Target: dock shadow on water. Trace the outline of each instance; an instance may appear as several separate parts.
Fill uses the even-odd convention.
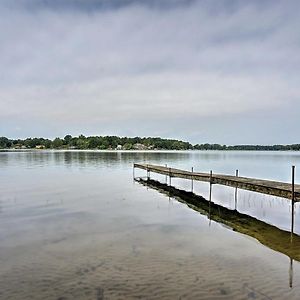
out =
[[[296,234],[291,235],[291,233],[278,228],[246,214],[241,213],[236,210],[232,210],[217,204],[191,192],[176,188],[152,179],[135,178],[135,181],[154,189],[170,197],[174,197],[178,201],[185,204],[192,209],[208,217],[209,219],[230,227],[234,231],[244,234],[254,238],[264,245],[272,249],[288,256],[292,260],[300,261],[300,236]]]

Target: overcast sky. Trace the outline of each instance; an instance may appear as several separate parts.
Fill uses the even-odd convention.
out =
[[[43,0],[0,0],[0,136],[7,136],[12,138],[34,136],[54,137],[68,134],[140,136],[157,136],[187,140],[193,143],[255,144],[300,143],[300,1],[253,1],[211,0],[207,1],[177,0]]]

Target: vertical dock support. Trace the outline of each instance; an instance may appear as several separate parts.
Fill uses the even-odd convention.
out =
[[[133,164],[133,180],[135,180],[135,164]]]
[[[167,180],[168,176],[166,174],[165,178],[165,182],[167,186]],[[167,164],[165,164],[166,169],[167,168]]]
[[[212,188],[212,169],[210,172],[210,183],[209,198],[209,227],[211,224],[211,204]]]
[[[292,192],[291,190],[292,194],[291,196],[292,204],[292,208],[291,212],[292,210],[291,221],[291,242],[293,237],[294,231],[294,214],[295,198],[295,166],[292,166]]]
[[[238,189],[236,185],[235,192],[235,210],[237,210],[237,201]],[[240,171],[236,170],[235,176],[238,177],[239,172]]]
[[[212,169],[210,172],[210,185],[209,198],[209,202],[211,202],[212,190]]]
[[[171,186],[171,168],[169,168],[169,186]]]
[[[191,171],[192,172],[191,179],[191,191],[193,194],[193,168],[192,166]]]

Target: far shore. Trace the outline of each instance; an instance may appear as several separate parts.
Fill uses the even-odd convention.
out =
[[[149,150],[145,149],[141,150],[134,149],[128,150],[106,149],[72,149],[64,148],[54,149],[56,148],[42,149],[30,148],[24,149],[4,148],[0,148],[0,152],[101,152],[124,153],[156,153],[158,152],[162,153],[185,152],[275,152],[273,153],[283,152],[300,153],[300,150],[261,150],[257,149],[253,150],[247,149],[222,149],[224,150],[216,149],[201,150],[197,149],[177,150],[159,149],[153,149]]]

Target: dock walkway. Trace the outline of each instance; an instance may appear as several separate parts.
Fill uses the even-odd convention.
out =
[[[139,164],[135,163],[133,168],[137,168],[147,170],[147,171],[169,176],[175,178],[180,178],[199,181],[208,182],[212,184],[216,184],[223,185],[256,192],[271,195],[288,199],[293,200],[292,184],[288,183],[267,180],[244,177],[234,176],[229,175],[206,173],[188,171],[156,165],[146,164]],[[294,188],[294,202],[300,201],[300,185],[295,183]]]

